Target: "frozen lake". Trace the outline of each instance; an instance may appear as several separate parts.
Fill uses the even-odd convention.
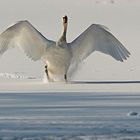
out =
[[[7,93],[0,93],[0,140],[59,140],[63,139],[64,140],[70,139],[71,140],[105,140],[127,140],[140,139],[140,100],[140,96],[139,92],[124,92],[120,93],[116,92],[68,92],[23,92],[21,93],[13,93],[15,92]]]

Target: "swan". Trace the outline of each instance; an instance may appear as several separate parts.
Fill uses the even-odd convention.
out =
[[[44,62],[45,66],[45,73],[47,78],[49,82],[56,81],[62,81],[67,82],[67,76],[69,72],[69,70],[72,64],[78,64],[88,57],[92,52],[98,51],[111,56],[115,59],[122,62],[127,59],[130,55],[130,52],[123,46],[121,42],[117,39],[109,32],[105,26],[97,24],[93,24],[90,26],[80,35],[74,40],[70,43],[67,43],[66,37],[68,22],[68,18],[69,17],[65,16],[61,19],[63,19],[63,29],[62,34],[58,40],[59,41],[53,41],[46,38],[29,22],[27,20],[21,21],[20,21],[9,27],[3,32],[0,35],[0,55],[4,54],[4,52],[10,48],[17,47],[18,47],[23,50],[28,57],[34,61],[41,60]]]

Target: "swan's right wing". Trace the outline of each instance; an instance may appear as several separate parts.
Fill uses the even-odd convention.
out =
[[[21,21],[11,26],[0,35],[0,55],[1,55],[9,48],[14,47],[18,47],[22,49],[28,57],[32,59],[33,60],[37,60],[41,59],[41,58],[46,50],[49,46],[53,46],[54,44],[54,42],[47,39],[37,30],[27,21]]]
[[[115,59],[119,61],[122,61],[128,58],[130,54],[128,50],[123,46],[121,42],[117,39],[109,32],[108,32],[104,26],[96,24],[92,24],[91,26],[84,31],[81,35],[76,38],[73,42],[69,43],[69,45],[71,49],[73,56],[73,61],[75,61],[77,60],[78,62],[83,60],[89,56],[92,52],[97,51],[101,52],[105,54],[107,54],[111,56]]]

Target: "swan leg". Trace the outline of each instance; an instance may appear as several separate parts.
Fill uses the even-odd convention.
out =
[[[46,64],[45,68],[45,72],[47,76],[47,79],[50,80],[48,72],[48,69],[46,68],[48,68]]]
[[[65,73],[64,77],[66,83],[67,81],[67,75]]]

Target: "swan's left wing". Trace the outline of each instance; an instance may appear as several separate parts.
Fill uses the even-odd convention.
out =
[[[55,45],[55,42],[47,39],[36,29],[27,21],[20,21],[6,29],[3,33],[0,34],[0,55],[1,55],[7,50],[10,48],[14,47],[21,48],[25,53],[28,57],[35,61],[41,59],[44,54],[49,46],[51,47]]]
[[[109,32],[107,31],[105,27],[101,25],[93,24],[87,29],[78,37],[72,42],[70,43],[69,44],[70,47],[73,55],[73,60],[75,61],[77,60],[78,62],[83,60],[87,57],[93,52],[95,51],[99,51],[105,54],[107,54],[113,57],[114,58],[119,61],[122,61],[128,58],[130,54],[128,50]]]

